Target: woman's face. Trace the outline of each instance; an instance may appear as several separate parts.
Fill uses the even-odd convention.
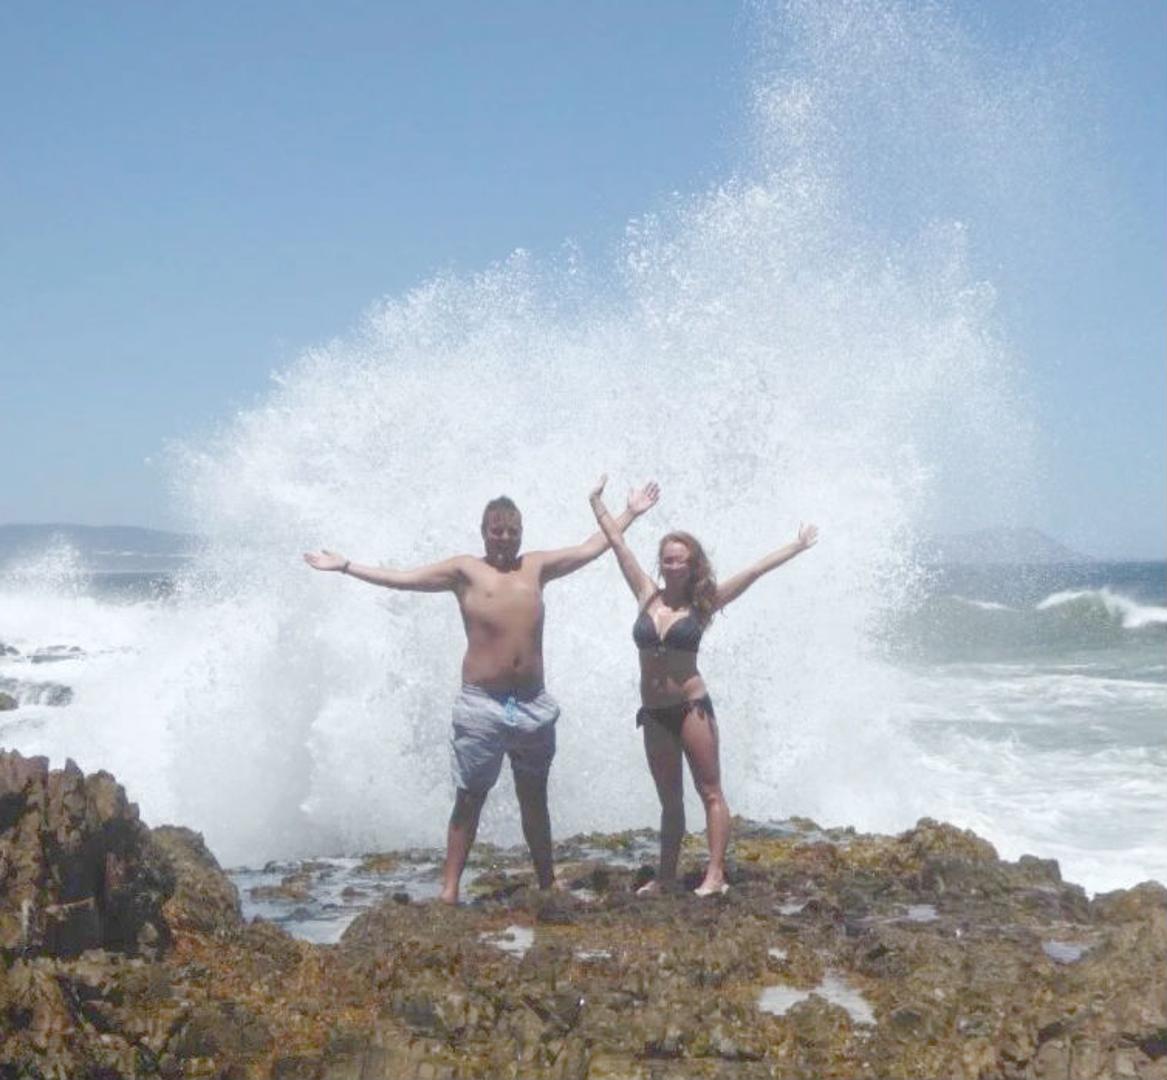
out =
[[[690,577],[690,553],[688,547],[680,541],[672,540],[664,544],[660,553],[660,564],[662,576],[667,587],[682,587],[687,585]]]

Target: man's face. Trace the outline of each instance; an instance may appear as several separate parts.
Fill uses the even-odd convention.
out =
[[[494,565],[508,565],[517,558],[522,538],[522,520],[520,514],[510,511],[492,511],[487,515],[482,530],[487,561]]]

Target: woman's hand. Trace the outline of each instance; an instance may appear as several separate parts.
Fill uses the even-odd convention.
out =
[[[315,569],[322,571],[342,571],[348,567],[351,561],[341,555],[325,549],[318,553],[305,553],[303,557],[305,562]]]
[[[631,490],[628,495],[627,506],[629,511],[635,516],[639,516],[655,506],[660,496],[660,487],[655,481],[649,481],[640,488]]]
[[[798,546],[803,550],[808,549],[816,543],[818,538],[818,529],[816,525],[812,524],[800,524],[797,539]]]

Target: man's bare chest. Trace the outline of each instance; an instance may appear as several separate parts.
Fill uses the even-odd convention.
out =
[[[496,625],[534,622],[542,617],[543,601],[541,585],[533,574],[518,571],[511,573],[487,571],[472,578],[462,594],[461,602],[466,618]]]

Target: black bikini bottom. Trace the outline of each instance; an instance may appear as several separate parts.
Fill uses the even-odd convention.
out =
[[[691,712],[698,711],[703,712],[711,718],[715,718],[714,707],[708,694],[699,699],[694,699],[667,706],[655,707],[641,706],[636,715],[636,724],[639,728],[648,720],[652,720],[679,736],[684,721]]]

